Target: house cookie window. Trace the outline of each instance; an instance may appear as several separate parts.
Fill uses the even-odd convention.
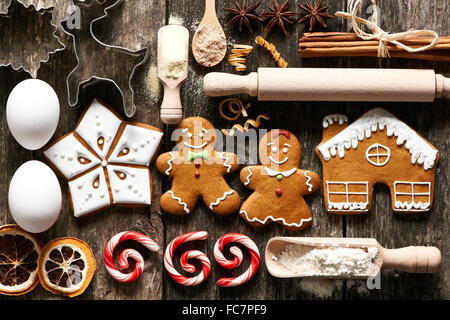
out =
[[[379,144],[372,144],[366,151],[366,158],[368,162],[376,166],[382,166],[386,165],[390,158],[391,153],[389,148],[383,145]]]

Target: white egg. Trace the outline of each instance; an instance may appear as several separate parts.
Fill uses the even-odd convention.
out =
[[[23,229],[32,233],[39,233],[48,230],[56,221],[60,213],[62,202],[62,197],[61,190],[58,179],[52,170],[46,165],[39,161],[32,160],[21,165],[14,174],[10,183],[8,195],[8,199],[9,209],[15,222]]]
[[[7,100],[6,113],[7,123],[10,131],[18,143],[28,150],[37,150],[44,146],[50,139],[54,133],[58,124],[60,113],[60,107],[58,98],[56,93],[51,86],[42,80],[34,79],[28,79],[17,84],[11,92]]]

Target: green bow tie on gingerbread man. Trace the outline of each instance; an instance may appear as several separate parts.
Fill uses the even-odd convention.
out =
[[[188,151],[187,161],[191,161],[196,159],[197,158],[201,158],[205,160],[208,160],[209,158],[208,151],[206,150],[204,150],[200,152],[196,152]]]

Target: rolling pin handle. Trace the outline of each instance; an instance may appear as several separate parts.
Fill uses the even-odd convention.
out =
[[[256,72],[253,72],[249,74],[244,76],[224,73],[217,72],[213,72],[205,75],[203,83],[203,89],[206,95],[214,97],[226,96],[235,94],[239,94],[243,93],[252,96],[257,96],[258,92],[258,76]]]
[[[436,98],[439,98],[444,97],[448,99],[450,99],[450,79],[443,76],[444,75],[438,74],[436,76]]]
[[[162,103],[161,107],[160,116],[163,123],[168,124],[177,124],[181,121],[182,117],[182,108],[180,96],[180,87],[173,88],[169,88],[171,87],[164,85],[164,94]]]
[[[413,246],[397,249],[386,249],[382,248],[383,264],[382,269],[395,269],[411,273],[435,273],[439,271],[441,262],[441,252],[435,247]]]

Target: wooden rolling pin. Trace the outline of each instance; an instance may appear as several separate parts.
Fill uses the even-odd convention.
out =
[[[207,74],[204,78],[203,88],[206,95],[211,96],[224,96],[243,93],[258,97],[262,101],[384,101],[407,102],[432,102],[435,98],[450,97],[450,79],[431,70],[393,69],[362,69],[320,68],[259,68],[258,72],[254,72],[244,76],[215,72]]]
[[[265,254],[265,262],[269,273],[276,277],[282,278],[303,277],[328,278],[364,278],[376,276],[381,269],[394,269],[412,273],[435,273],[439,271],[441,262],[441,252],[435,247],[412,246],[396,249],[387,249],[382,247],[375,239],[367,238],[319,238],[297,237],[273,237],[267,244]],[[358,248],[366,249],[371,248],[377,248],[378,252],[376,257],[373,262],[373,266],[364,275],[346,276],[338,276],[316,275],[309,273],[302,274],[291,270],[281,263],[279,258],[280,254],[288,245],[300,246],[302,255],[313,249],[320,249],[329,248],[335,246],[339,247]]]

